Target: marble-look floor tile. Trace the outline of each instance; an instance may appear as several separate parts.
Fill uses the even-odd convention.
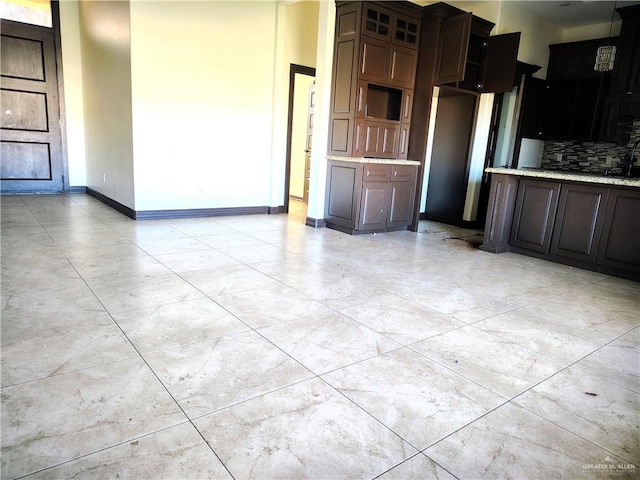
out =
[[[590,441],[630,462],[637,462],[640,457],[640,394],[584,372],[572,366],[536,386],[516,399],[515,403]]]
[[[408,349],[400,349],[347,367],[322,376],[326,381],[407,441],[420,450],[425,448],[482,416],[506,401],[501,397]]]
[[[226,294],[231,294],[251,290],[270,287],[274,288],[283,287],[280,283],[264,274],[249,266],[241,264],[219,268],[213,271],[209,270],[204,270],[184,272],[180,275],[188,282],[208,296],[213,297]]]
[[[537,310],[534,306],[517,309],[474,324],[474,326],[484,331],[518,344],[540,353],[558,360],[562,365],[569,365],[579,359],[599,348],[601,337],[596,333],[602,330],[592,330],[583,325],[576,325],[559,321],[557,317],[551,317]]]
[[[88,279],[105,276],[122,277],[153,275],[172,274],[171,270],[157,260],[141,251],[137,251],[130,254],[120,256],[116,255],[103,256],[94,255],[71,259],[72,265],[84,279]]]
[[[595,352],[579,361],[575,366],[580,370],[631,390],[640,393],[640,328],[636,328]]]
[[[319,374],[399,348],[400,344],[367,328],[336,312],[314,315],[260,329],[260,333],[315,373]]]
[[[487,297],[455,284],[443,284],[434,288],[411,292],[403,295],[408,299],[444,314],[452,316],[467,323],[472,323],[505,312],[512,310],[518,306],[515,302],[507,301],[500,301]]]
[[[423,454],[418,454],[386,472],[375,479],[378,480],[407,480],[411,479],[450,480],[456,480],[456,478]]]
[[[102,314],[71,321],[61,318],[48,325],[20,326],[2,325],[2,342],[1,369],[3,386],[15,384],[86,368],[136,357],[139,356],[109,315]]]
[[[219,248],[219,251],[245,264],[251,265],[262,262],[275,261],[281,261],[294,255],[282,248],[267,244],[261,243],[263,244],[255,245],[239,246],[223,248]]]
[[[120,277],[116,275],[108,275],[87,279],[89,285],[97,297],[109,312],[113,314],[123,313],[129,310],[157,306],[205,297],[202,293],[175,274],[162,275],[143,275]]]
[[[346,316],[353,319],[377,332],[405,345],[448,331],[465,326],[465,323],[452,317],[447,316],[429,308],[415,303],[394,295],[386,295],[375,301],[339,310]]]
[[[86,369],[2,389],[2,423],[1,472],[3,478],[16,478],[156,431],[183,422],[186,418],[141,358]]]
[[[140,352],[145,353],[171,348],[186,344],[211,340],[221,336],[246,330],[247,326],[210,299],[204,298],[194,300],[133,310],[114,315],[113,318]]]
[[[84,283],[73,279],[69,282],[61,279],[57,283],[58,288],[36,291],[26,291],[14,294],[3,295],[1,299],[2,305],[1,319],[2,327],[9,326],[20,328],[39,325],[48,326],[60,322],[82,321],[93,316],[106,313],[105,308]]]
[[[145,359],[190,418],[195,418],[223,408],[312,377],[311,373],[255,332],[249,331],[217,338],[204,342],[186,345],[156,353],[145,355]]]
[[[226,226],[221,226],[227,230],[223,233],[219,232],[214,234],[202,235],[197,236],[197,239],[201,242],[215,249],[219,249],[251,246],[264,245],[264,242],[254,237],[236,231]]]
[[[326,306],[304,295],[289,287],[280,284],[272,286],[213,297],[215,301],[244,322],[254,328],[259,328],[287,321],[312,315],[318,315],[330,310]]]
[[[180,273],[205,270],[210,272],[217,269],[225,267],[241,265],[240,262],[216,250],[211,249],[192,252],[185,252],[157,255],[154,258],[173,271]]]
[[[179,425],[100,451],[26,477],[25,480],[80,479],[113,479],[168,480],[233,479],[214,453],[190,423],[184,423]]]
[[[159,238],[137,239],[133,240],[137,246],[150,255],[156,256],[156,255],[176,253],[192,251],[201,251],[210,250],[211,247],[203,243],[192,237],[183,236],[185,237],[167,238]]]
[[[417,452],[410,445],[318,379],[313,379],[254,399],[197,420],[195,425],[235,478],[276,479],[318,478],[336,480],[340,479],[373,478]]]
[[[605,450],[517,406],[507,404],[429,448],[424,453],[458,478],[465,479],[485,478],[540,479],[554,479],[603,478],[601,466],[608,470],[608,464],[623,467],[629,463]],[[620,469],[618,478],[634,478],[634,475]]]
[[[433,337],[412,345],[410,348],[443,365],[471,380],[509,399],[522,392],[566,366],[551,358],[544,352],[536,352],[513,342],[483,331],[472,326],[468,326]]]

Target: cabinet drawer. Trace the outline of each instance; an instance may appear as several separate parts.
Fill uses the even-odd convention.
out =
[[[417,167],[412,166],[398,165],[391,165],[391,181],[409,181],[413,182],[416,178],[417,174]]]
[[[376,164],[365,164],[363,171],[363,182],[388,182],[390,179],[390,166],[386,165]]]

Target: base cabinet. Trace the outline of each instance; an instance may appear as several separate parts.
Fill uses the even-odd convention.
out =
[[[640,189],[620,186],[527,178],[520,178],[508,175],[493,175],[489,206],[482,250],[497,253],[512,251],[566,264],[640,281]],[[506,231],[510,224],[511,230],[506,245]],[[507,195],[507,186],[512,183],[511,193]]]
[[[379,232],[405,229],[412,223],[416,188],[417,166],[409,165],[355,163],[357,162],[329,160],[328,165],[325,220],[328,227],[352,234]]]

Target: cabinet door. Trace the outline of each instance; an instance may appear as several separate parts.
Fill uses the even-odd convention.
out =
[[[357,156],[390,158],[396,158],[399,145],[399,141],[400,125],[366,119],[357,118],[355,122],[355,139],[354,154]]]
[[[391,228],[407,226],[413,221],[413,206],[415,198],[415,182],[412,181],[408,182],[390,182],[390,201],[387,227]]]
[[[394,15],[390,10],[378,5],[366,3],[364,3],[364,7],[362,23],[362,34],[388,42],[391,42],[393,30],[393,19]]]
[[[412,89],[414,85],[417,62],[417,50],[412,49],[392,44],[390,54],[390,61],[388,85]]]
[[[640,191],[617,189],[611,188],[607,204],[602,234],[597,256],[597,264],[613,267],[632,272],[640,273]]]
[[[360,216],[358,224],[358,230],[379,230],[386,228],[387,210],[389,202],[389,183],[385,182],[364,182],[362,188],[362,193],[360,211]]]
[[[327,198],[325,215],[328,220],[346,227],[355,228],[356,222],[357,208],[360,195],[359,188],[361,184],[359,169],[362,168],[360,164],[336,164],[329,161],[327,180],[327,189],[326,194]]]
[[[551,237],[558,201],[560,187],[559,183],[526,179],[522,179],[519,186],[514,217],[514,221],[511,233],[510,244],[516,246],[530,250],[545,253],[549,252]]]
[[[403,93],[400,120],[403,123],[411,123],[411,118],[413,102],[413,90],[405,89]]]
[[[386,85],[388,80],[388,71],[390,60],[390,44],[373,38],[368,38],[363,36],[361,43],[360,67],[359,76],[360,79],[384,85]]]
[[[513,88],[513,83],[515,75],[520,37],[520,32],[508,34],[491,36],[486,39],[486,52],[482,63],[483,73],[481,83],[480,91],[484,93],[491,92],[510,92]]]
[[[400,127],[398,145],[398,153],[397,158],[402,159],[408,159],[408,146],[410,130],[410,124],[406,124],[402,123]]]
[[[393,34],[392,39],[392,43],[405,46],[410,48],[417,49],[419,44],[420,19],[419,19],[400,14],[395,15]]]
[[[520,136],[527,138],[538,139],[542,138],[544,125],[543,120],[543,102],[545,97],[546,87],[546,81],[534,77],[526,76],[522,86],[523,90],[520,114]]]
[[[440,38],[441,42],[438,53],[437,70],[435,83],[436,85],[462,81],[465,75],[465,68],[472,18],[472,13],[467,13],[446,19],[442,22]]]
[[[609,189],[605,187],[582,185],[564,184],[561,189],[550,252],[551,254],[580,260],[592,263],[596,261],[597,248],[601,233]]]

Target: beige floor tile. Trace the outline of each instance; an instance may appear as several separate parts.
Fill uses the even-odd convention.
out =
[[[186,418],[143,361],[136,359],[86,369],[63,375],[59,375],[2,389],[2,425],[1,472],[3,478],[16,478],[153,432],[183,422]]]
[[[309,378],[314,375],[255,332],[250,331],[225,336],[204,342],[186,345],[144,356],[148,363],[187,414],[192,419]]]
[[[325,380],[419,450],[423,449],[479,418],[506,401],[498,395],[408,349],[400,349],[324,375]]]
[[[329,387],[319,379],[314,379],[254,399],[194,421],[196,426],[235,478],[273,479],[278,478],[306,478],[339,479],[372,478],[417,452],[406,442]]]
[[[378,477],[377,480],[397,480],[420,479],[445,480],[455,480],[456,478],[423,454],[419,454],[407,460]]]

